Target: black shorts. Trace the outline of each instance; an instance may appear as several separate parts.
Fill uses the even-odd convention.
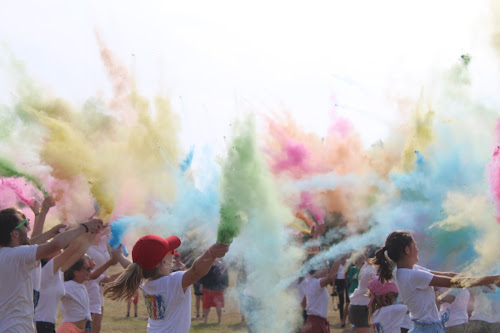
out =
[[[356,305],[354,305],[350,304],[348,310],[349,315],[349,319],[352,325],[353,325],[357,328],[370,327],[368,320],[368,313],[369,311],[368,306]]]
[[[200,291],[200,284],[199,282],[195,282],[193,285],[194,290],[194,294],[197,296],[202,296],[203,294],[204,293]]]

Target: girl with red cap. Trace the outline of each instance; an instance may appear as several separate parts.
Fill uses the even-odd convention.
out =
[[[380,282],[379,277],[375,275],[369,282],[367,286],[371,297],[369,303],[369,321],[371,322],[375,332],[394,333],[401,333],[401,329],[405,316],[408,311],[408,307],[403,304],[395,304],[399,293],[396,284],[392,281],[385,281],[385,283]]]
[[[191,320],[191,295],[189,286],[203,277],[210,269],[215,259],[223,257],[228,250],[228,245],[214,244],[201,256],[194,262],[190,269],[171,273],[173,265],[174,250],[182,244],[178,236],[171,236],[165,239],[155,235],[148,235],[139,239],[134,246],[132,252],[133,263],[113,282],[106,285],[104,295],[114,300],[127,300],[133,297],[138,288],[142,290],[149,316],[147,330],[149,332],[165,332],[188,333],[190,328]]]

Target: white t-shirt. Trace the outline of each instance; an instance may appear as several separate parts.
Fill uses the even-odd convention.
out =
[[[450,311],[449,320],[445,323],[446,327],[449,327],[463,324],[468,322],[468,314],[467,310],[470,297],[470,292],[466,289],[460,289],[455,296],[455,300],[451,303],[447,303],[445,302],[440,305],[439,316],[441,316],[448,308]],[[445,293],[450,289],[448,288],[440,288],[441,291]]]
[[[33,286],[31,277],[31,273],[39,263],[36,259],[37,244],[32,246],[4,247],[0,248],[0,266],[2,270],[0,281],[0,332],[12,332],[21,333],[34,331],[33,318],[34,314],[33,297]]]
[[[148,333],[157,332],[165,332],[188,333],[190,329],[191,319],[191,297],[190,286],[184,291],[182,287],[182,278],[186,271],[179,271],[152,281],[148,280],[142,287],[146,305],[149,316],[147,330]]]
[[[336,279],[345,279],[344,267],[345,266],[341,264],[339,267],[338,272],[336,276]]]
[[[358,305],[367,306],[371,298],[367,296],[368,289],[367,286],[370,280],[377,275],[377,269],[369,264],[365,263],[362,267],[359,273],[359,282],[358,286],[354,291],[350,297],[350,305]]]
[[[36,267],[32,272],[31,270],[31,276],[33,287],[33,298],[34,308],[36,309],[37,306],[39,301],[41,284],[41,266],[40,261],[38,261],[38,265]]]
[[[104,265],[110,258],[110,256],[107,247],[107,239],[103,236],[102,240],[98,244],[90,246],[87,251],[87,255],[93,259],[96,265],[95,268],[96,269]],[[96,279],[87,282],[86,286],[94,285],[88,289],[90,304],[92,310],[100,311],[98,312],[91,311],[93,313],[101,313],[101,308],[104,304],[103,291],[103,287],[98,284],[100,280]],[[104,276],[108,276],[108,269],[101,274]]]
[[[326,286],[322,288],[320,286],[320,279],[316,278],[311,278],[307,284],[306,293],[306,313],[309,315],[319,316],[326,319],[328,310],[329,294]]]
[[[54,269],[54,260],[51,258],[41,270],[41,281],[40,298],[39,303],[35,310],[35,321],[56,323],[58,310],[58,306],[60,299],[64,296],[65,292],[63,280],[63,273],[59,270],[54,274],[53,267]]]
[[[89,305],[89,300],[87,290],[84,285],[71,280],[64,282],[65,295],[62,297],[61,310],[63,317],[63,322],[75,322],[80,321],[86,318],[91,321],[91,317]]]
[[[400,333],[404,320],[405,316],[408,311],[408,306],[401,304],[395,304],[386,306],[376,310],[373,314],[371,318],[371,323],[374,325],[378,324],[382,326],[384,330],[382,331],[385,333]]]
[[[89,297],[90,311],[92,313],[101,314],[102,310],[102,306],[101,302],[102,296],[101,292],[100,281],[106,276],[102,274],[96,279],[94,280],[85,281],[84,284],[87,290],[88,296]]]
[[[500,299],[499,295],[498,288],[491,290],[487,287],[476,287],[475,290],[474,305],[474,309],[471,315],[470,320],[479,320],[484,321],[490,323],[496,323],[500,322]]]
[[[306,295],[307,288],[310,278],[308,275],[304,277],[304,279],[298,284],[298,288],[299,299],[301,303],[303,299]]]
[[[434,276],[426,269],[417,265],[414,265],[413,269],[401,268],[396,270],[396,282],[398,287],[400,300],[403,304],[407,305],[410,312],[410,317],[412,320],[423,321],[429,321],[436,322],[440,321],[435,299],[436,299],[434,289],[429,285]]]

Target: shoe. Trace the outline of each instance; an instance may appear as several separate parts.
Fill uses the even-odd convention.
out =
[[[134,317],[138,317],[137,313],[136,315],[135,313]]]
[[[345,328],[345,324],[341,324],[340,328],[341,326],[341,328]]]
[[[131,314],[127,313],[126,318],[130,317],[130,315]]]

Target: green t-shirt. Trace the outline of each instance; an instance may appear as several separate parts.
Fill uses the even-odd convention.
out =
[[[348,294],[352,294],[354,291],[358,286],[358,277],[360,269],[355,267],[356,266],[351,266],[348,271],[347,278],[349,283],[349,287]]]

